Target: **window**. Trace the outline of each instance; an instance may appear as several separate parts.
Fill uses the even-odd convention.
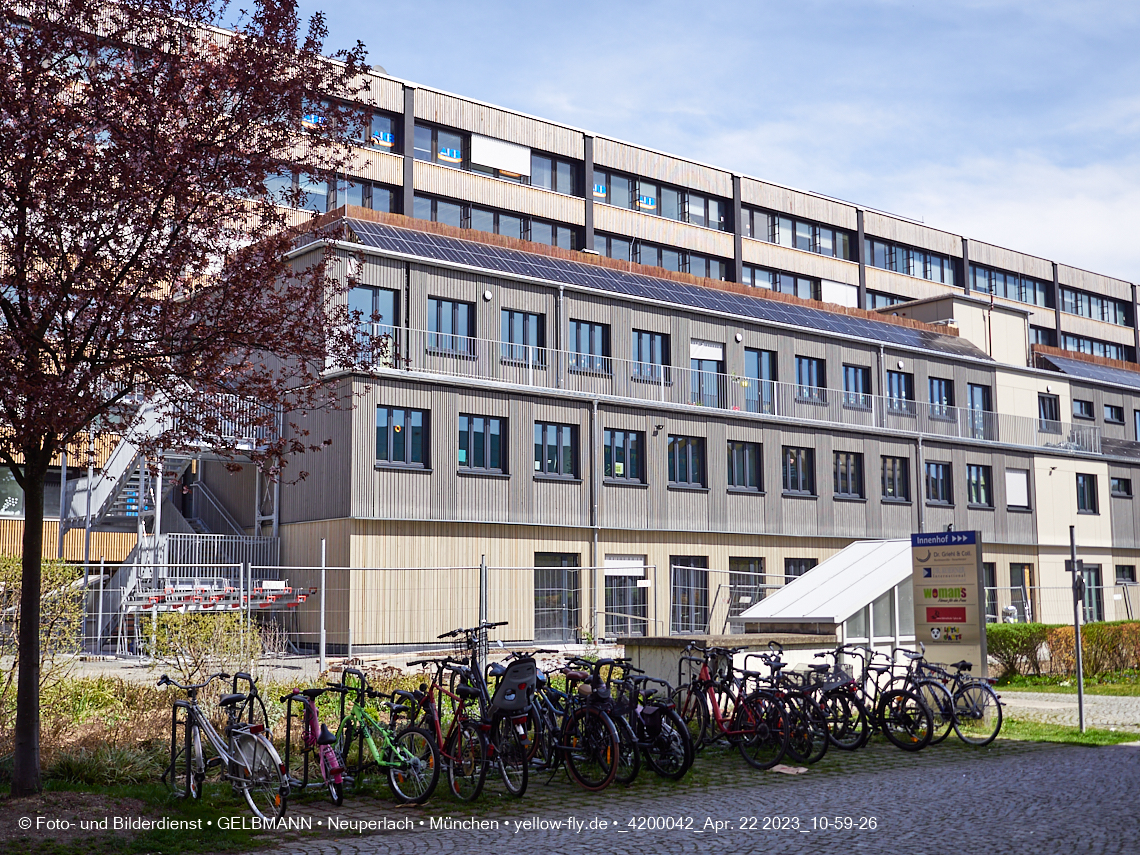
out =
[[[744,236],[805,250],[832,257],[851,260],[851,237],[848,232],[818,223],[797,219],[774,212],[743,208],[742,213],[741,231]]]
[[[1029,470],[1025,469],[1005,469],[1006,501],[1007,506],[1012,509],[1025,510],[1030,509],[1029,490]]]
[[[568,250],[575,250],[579,248],[581,242],[578,230],[569,226],[532,219],[530,223],[529,234],[529,241]]]
[[[1057,341],[1056,330],[1030,325],[1030,333],[1031,343],[1045,346],[1056,347]]]
[[[570,319],[568,348],[571,352],[569,366],[571,370],[584,371],[607,374],[611,373],[610,346],[610,329],[608,325]]]
[[[622,482],[643,483],[643,453],[644,435],[639,432],[611,429],[607,428],[604,432],[604,456],[603,477],[607,480]]]
[[[1093,401],[1073,399],[1073,414],[1074,418],[1089,419],[1094,419]]]
[[[330,209],[350,205],[385,212],[393,212],[396,194],[391,188],[362,179],[353,177],[339,179],[335,185],[329,184],[328,201]]]
[[[1044,394],[1039,394],[1039,431],[1046,433],[1061,433],[1059,410],[1059,399],[1056,395]]]
[[[504,309],[501,312],[501,355],[502,359],[541,367],[545,365],[545,354],[544,315]]]
[[[420,410],[384,407],[378,407],[376,425],[376,459],[387,464],[423,468],[427,465],[427,413]]]
[[[1140,441],[1140,410],[1134,410],[1134,426],[1135,434],[1134,438],[1136,441]]]
[[[973,439],[993,439],[996,435],[996,426],[992,409],[991,389],[988,385],[968,384],[967,390],[970,413],[970,426]]]
[[[815,494],[814,461],[814,450],[809,448],[784,446],[782,450],[782,468],[783,490],[785,494],[810,496]]]
[[[1085,583],[1083,609],[1082,610],[1084,623],[1096,622],[1104,620],[1104,609],[1103,598],[1104,592],[1101,575],[1101,565],[1086,564],[1084,566],[1084,579]]]
[[[645,555],[616,555],[606,554],[605,559],[605,582],[606,636],[611,637],[622,635],[643,636],[647,634],[647,597]]]
[[[573,553],[534,553],[534,640],[553,642],[572,643],[579,640],[580,624],[580,606],[579,595],[581,588],[579,577],[580,555]]]
[[[497,474],[507,474],[506,437],[507,421],[503,419],[465,415],[459,415],[459,434],[458,461],[461,471],[467,471]]]
[[[970,264],[971,289],[976,291],[1034,305],[1053,307],[1052,284],[1017,274]]]
[[[763,598],[765,594],[764,583],[764,558],[751,558],[729,557],[729,617],[737,616]]]
[[[796,356],[796,395],[798,399],[820,403],[826,403],[826,369],[825,360],[811,357]]]
[[[384,355],[375,353],[373,348],[380,349],[384,343],[377,340],[382,336],[394,336],[398,324],[396,302],[397,292],[368,286],[356,286],[350,290],[348,298],[348,307],[350,318],[357,326],[357,342],[360,349],[360,358],[367,362]],[[391,340],[387,341],[390,350]]]
[[[1062,286],[1060,290],[1061,312],[1078,315],[1113,324],[1125,326],[1131,326],[1128,303],[1103,296],[1089,293]]]
[[[517,215],[494,211],[471,206],[469,214],[469,227],[474,230],[495,234],[516,239],[529,240],[528,223],[526,219]]]
[[[694,556],[671,556],[671,634],[705,634],[708,630],[709,602],[707,558]]]
[[[727,457],[728,469],[728,487],[732,490],[759,492],[763,490],[762,473],[762,446],[757,443],[738,441],[729,441]]]
[[[540,187],[567,195],[579,195],[581,191],[579,177],[581,170],[577,163],[531,152],[531,174],[530,178],[532,186]]]
[[[929,398],[931,406],[931,416],[937,418],[956,418],[953,411],[954,401],[953,381],[948,379],[929,377]]]
[[[726,215],[729,203],[716,198],[708,197],[678,188],[603,170],[595,169],[593,183],[593,197],[595,201],[692,224],[724,231],[729,227]]]
[[[743,284],[787,294],[801,298],[817,300],[821,299],[821,280],[791,273],[748,265],[744,265],[742,269]]]
[[[545,476],[570,479],[577,478],[577,447],[575,426],[536,422],[534,426],[534,473]]]
[[[690,344],[690,402],[697,405],[721,408],[725,397],[724,383],[724,346],[716,343],[692,340]]]
[[[464,206],[459,203],[417,195],[413,199],[413,214],[414,218],[445,224],[457,228],[463,228],[469,225]]]
[[[969,505],[988,508],[993,507],[992,478],[992,467],[974,464],[967,464],[967,501]]]
[[[882,456],[882,496],[884,501],[905,502],[910,502],[909,481],[909,459],[902,457]]]
[[[775,411],[775,383],[778,379],[777,370],[777,354],[773,351],[745,349],[745,404],[748,412],[758,412],[771,413]]]
[[[632,345],[633,379],[638,379],[669,382],[669,377],[666,369],[670,361],[668,335],[638,330],[633,330]]]
[[[843,364],[844,390],[843,402],[845,406],[863,409],[871,409],[871,369],[867,367]]]
[[[914,374],[900,371],[888,371],[886,375],[887,387],[887,406],[890,412],[911,415],[915,414]]]
[[[397,138],[398,128],[398,120],[386,115],[373,112],[370,118],[368,139],[364,143],[369,146],[390,151],[394,151],[401,147]]]
[[[926,473],[926,490],[928,503],[947,505],[952,504],[951,463],[927,462],[925,467]]]
[[[1115,570],[1115,578],[1117,584],[1136,584],[1137,580],[1135,565],[1116,565]]]
[[[1032,573],[1034,565],[1027,563],[1011,563],[1009,567],[1010,591],[1010,604],[1016,608],[1019,622],[1029,622],[1033,621],[1032,608],[1029,593],[1033,586]]]
[[[16,481],[15,477],[8,468],[4,467],[0,471],[0,517],[22,517],[24,512],[24,497],[23,490]]]
[[[954,285],[954,270],[953,263],[949,257],[919,249],[889,242],[876,238],[864,237],[864,253],[866,265],[950,285]]]
[[[785,584],[789,583],[795,578],[802,576],[819,564],[816,558],[785,558]]]
[[[428,161],[454,167],[462,167],[465,162],[465,136],[455,132],[416,124],[414,131],[414,159]]]
[[[860,499],[865,498],[863,471],[863,455],[858,453],[836,451],[834,455],[834,493],[837,498]]]
[[[630,262],[634,261],[633,243],[630,239],[602,234],[595,231],[594,244],[594,249],[599,255],[618,260]]]
[[[668,452],[668,480],[671,485],[689,488],[704,488],[706,486],[704,459],[704,439],[698,438],[675,436],[670,435],[669,439]]]
[[[866,304],[865,308],[868,310],[875,310],[892,306],[907,302],[907,298],[871,290],[867,290],[866,295]]]
[[[473,328],[474,306],[468,303],[437,298],[429,298],[428,313],[428,347],[433,350],[453,353],[474,354]]]
[[[1112,496],[1124,498],[1132,498],[1133,494],[1132,489],[1132,482],[1130,478],[1114,477],[1110,477],[1110,491]]]
[[[1098,506],[1097,479],[1095,474],[1087,474],[1077,473],[1076,478],[1077,503],[1078,513],[1098,514]]]
[[[1065,333],[1062,334],[1061,347],[1068,351],[1084,353],[1115,360],[1131,362],[1135,360],[1135,351],[1133,347]]]
[[[1124,409],[1122,405],[1104,404],[1104,421],[1107,423],[1120,424],[1124,424]]]

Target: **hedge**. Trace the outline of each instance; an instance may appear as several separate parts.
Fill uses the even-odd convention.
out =
[[[1074,632],[1072,625],[1029,623],[997,624],[987,625],[987,651],[1002,669],[1002,676],[1039,674],[1075,675],[1075,655]],[[1089,623],[1082,627],[1082,646],[1083,668],[1086,677],[1140,668],[1140,621],[1118,621]]]

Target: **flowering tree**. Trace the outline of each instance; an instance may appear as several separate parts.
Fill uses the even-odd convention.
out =
[[[224,454],[237,451],[227,426],[235,420],[272,431],[276,408],[295,411],[320,405],[320,371],[349,364],[353,348],[343,294],[321,264],[298,270],[285,256],[296,238],[277,202],[303,202],[298,183],[274,199],[284,162],[321,177],[332,175],[349,154],[326,120],[303,121],[319,93],[351,94],[364,70],[362,46],[322,59],[323,19],[314,16],[304,34],[293,0],[254,0],[251,12],[230,11],[225,0],[25,0],[0,9],[0,395],[0,458],[25,492],[13,794],[40,790],[38,670],[44,480],[53,457],[80,433],[103,426],[129,429],[143,399],[161,399],[175,413],[154,447],[206,446]],[[270,470],[306,445],[302,432],[289,441],[274,439],[255,454]]]

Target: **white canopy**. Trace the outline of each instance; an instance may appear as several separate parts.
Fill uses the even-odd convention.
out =
[[[838,625],[898,585],[907,581],[912,575],[911,542],[902,539],[855,542],[746,610],[735,620],[793,624],[814,623]]]

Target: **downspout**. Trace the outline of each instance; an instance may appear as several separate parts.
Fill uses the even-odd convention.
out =
[[[565,337],[567,326],[567,320],[564,313],[564,285],[559,283],[556,311],[556,338],[555,342],[556,354],[556,388],[562,388],[562,353],[566,350]]]
[[[888,392],[886,381],[885,356],[885,347],[883,343],[880,343],[878,356],[879,364],[879,381],[880,397],[885,404],[879,408],[878,422],[880,426],[885,426],[886,416],[885,409]]]
[[[925,468],[923,438],[920,433],[917,439],[917,450],[918,470],[916,474],[916,502],[918,513],[918,527],[919,533],[925,533],[924,504],[924,488]]]
[[[597,434],[598,412],[598,399],[594,398],[591,402],[590,431],[591,439],[590,450],[590,472],[591,494],[590,524],[592,529],[591,556],[592,580],[593,592],[592,596],[595,617],[594,624],[594,639],[604,635],[604,582],[600,579],[598,567],[598,552],[599,530],[598,522],[599,490],[597,475],[597,451],[599,444]],[[598,616],[602,617],[602,624],[598,625]]]

